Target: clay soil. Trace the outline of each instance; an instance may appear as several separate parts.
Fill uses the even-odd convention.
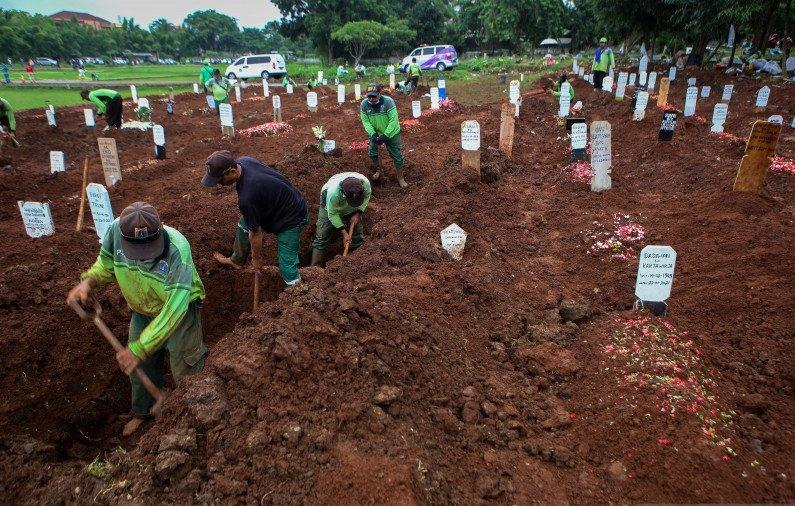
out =
[[[50,130],[40,111],[19,114],[21,149],[3,149],[0,163],[0,233],[4,237],[0,271],[0,471],[0,496],[4,503],[236,503],[411,504],[657,502],[794,502],[793,373],[795,175],[769,172],[760,195],[730,191],[752,122],[779,113],[786,119],[776,154],[794,159],[795,88],[772,81],[771,105],[762,112],[752,107],[760,79],[737,77],[725,130],[741,140],[710,134],[708,120],[727,77],[711,72],[684,71],[672,86],[669,101],[681,111],[688,75],[712,86],[711,97],[699,101],[696,118],[680,119],[672,142],[656,141],[662,113],[652,97],[644,122],[633,122],[630,106],[574,81],[587,121],[608,120],[612,125],[612,190],[598,194],[570,177],[568,139],[551,96],[525,97],[510,159],[497,152],[501,96],[475,84],[451,88],[452,99],[469,104],[427,115],[404,135],[409,189],[400,191],[390,170],[377,184],[365,220],[366,244],[345,259],[336,243],[324,269],[305,269],[305,282],[287,290],[271,270],[264,276],[263,307],[251,315],[251,273],[222,270],[210,258],[214,250],[228,252],[238,214],[234,189],[205,190],[200,186],[206,155],[219,148],[272,163],[304,193],[314,219],[321,185],[341,170],[368,173],[367,149],[348,149],[351,143],[366,140],[353,101],[339,107],[331,89],[322,96],[318,113],[307,113],[304,92],[281,96],[289,131],[275,136],[221,138],[217,117],[207,110],[202,95],[179,95],[173,121],[157,100],[154,117],[166,127],[168,158],[155,161],[151,132],[115,131],[124,179],[109,191],[115,213],[138,199],[155,204],[165,222],[186,234],[208,295],[203,314],[210,354],[204,372],[170,388],[164,414],[131,440],[118,437],[129,402],[128,385],[100,334],[65,307],[65,293],[97,255],[98,241],[88,213],[84,231],[75,232],[84,156],[90,157],[90,181],[103,182],[94,131],[84,128],[81,108],[59,109],[57,129]],[[632,311],[637,250],[645,244],[672,245],[678,255],[669,315],[660,318]],[[593,247],[596,228],[618,219],[644,229],[643,238],[617,256]],[[16,200],[49,201],[56,225],[56,235],[34,240],[25,236]],[[476,118],[482,127],[482,177],[461,170],[460,122]],[[270,99],[255,100],[255,86],[233,107],[238,131],[270,121]],[[116,288],[100,295],[111,329],[125,337],[130,313]],[[439,231],[453,222],[469,233],[463,259],[455,262],[440,248]],[[312,125],[323,125],[341,149],[326,157],[310,146]],[[48,151],[65,151],[68,172],[50,175]],[[645,326],[627,347],[617,336],[631,325]],[[302,240],[302,263],[308,264],[313,223]],[[410,119],[411,99],[397,96],[401,120]],[[265,244],[266,264],[276,264],[273,237]],[[660,342],[644,341],[651,327],[668,333]]]

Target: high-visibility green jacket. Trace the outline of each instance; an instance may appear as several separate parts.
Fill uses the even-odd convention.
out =
[[[606,48],[601,53],[599,62],[597,62],[595,56],[592,65],[592,71],[599,71],[608,72],[609,68],[615,67],[615,61],[613,52],[610,48]]]
[[[371,136],[375,134],[384,135],[390,139],[400,132],[401,128],[398,118],[397,108],[393,99],[382,95],[378,103],[374,105],[367,99],[362,100],[360,111],[360,118],[366,132]]]
[[[409,77],[418,77],[422,74],[420,65],[417,63],[411,63],[408,67],[408,73]]]
[[[329,220],[335,228],[340,229],[344,227],[344,223],[342,218],[351,214],[357,210],[364,212],[371,197],[371,184],[367,177],[361,174],[354,172],[344,172],[333,176],[323,185],[321,194],[325,194],[325,206]],[[342,191],[342,182],[349,177],[354,177],[362,181],[364,190],[364,199],[361,205],[355,208],[349,205],[345,196]]]
[[[219,81],[213,78],[205,82],[206,87],[211,90],[213,97],[216,101],[221,102],[227,99],[229,95],[228,91],[230,90],[231,85],[225,77],[221,77]]]
[[[144,261],[130,260],[122,253],[120,228],[118,219],[112,223],[103,240],[99,255],[92,267],[81,275],[81,279],[93,278],[98,289],[116,280],[125,299],[133,311],[154,318],[141,334],[139,340],[129,343],[129,348],[143,362],[161,347],[182,321],[191,302],[205,299],[205,290],[193,262],[189,243],[181,233],[171,227],[163,226],[166,237],[165,251],[159,258]]]
[[[89,93],[89,100],[97,106],[97,112],[99,116],[105,114],[108,102],[113,99],[120,96],[120,95],[117,91],[108,89],[98,89]]]
[[[552,93],[552,95],[556,97],[560,97],[561,93],[560,90],[560,83],[556,82],[553,85],[554,89]],[[573,102],[575,97],[574,87],[569,82],[569,93],[571,101]]]
[[[6,100],[0,97],[0,101],[4,106],[4,110],[0,111],[0,117],[5,116],[8,120],[10,130],[15,131],[16,129],[15,117],[12,109],[10,103]]]
[[[205,63],[200,69],[199,80],[200,84],[204,85],[207,81],[213,78],[213,68],[209,63]]]

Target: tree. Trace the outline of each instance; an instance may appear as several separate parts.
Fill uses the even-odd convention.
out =
[[[387,27],[380,23],[373,21],[358,21],[347,23],[331,34],[332,39],[344,45],[354,60],[353,66],[358,65],[361,58],[365,52],[378,46],[381,41],[385,38],[389,30]]]
[[[200,53],[209,50],[215,51],[224,50],[233,50],[238,48],[240,43],[240,31],[235,19],[227,15],[219,13],[212,10],[197,11],[190,14],[183,20],[183,26],[186,31],[187,41]]]

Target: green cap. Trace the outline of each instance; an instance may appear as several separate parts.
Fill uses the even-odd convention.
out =
[[[599,42],[602,43],[607,43],[607,38],[605,37],[601,37],[603,38],[600,38]]]
[[[209,59],[205,59],[201,62],[204,64],[208,65],[210,64],[210,60]]]

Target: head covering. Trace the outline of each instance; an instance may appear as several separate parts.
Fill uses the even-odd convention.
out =
[[[220,181],[223,175],[236,165],[235,157],[228,151],[224,150],[222,151],[216,151],[208,157],[205,164],[207,172],[202,181],[203,186],[208,187],[216,186]]]
[[[601,43],[605,43],[606,45],[607,41],[607,38],[605,37],[601,37],[603,38],[600,38],[599,42]]]
[[[202,62],[204,65],[210,65],[210,60],[205,58]]]
[[[364,187],[363,183],[359,178],[353,177],[348,177],[341,182],[342,193],[345,197],[348,204],[352,207],[359,207],[362,203],[364,199]]]
[[[376,83],[372,83],[367,86],[366,91],[366,96],[369,97],[373,97],[378,95],[381,91],[381,85]]]
[[[162,255],[165,242],[160,218],[155,208],[146,202],[135,202],[122,211],[119,218],[119,223],[121,234],[121,250],[126,257],[131,260],[149,260],[154,259]]]

